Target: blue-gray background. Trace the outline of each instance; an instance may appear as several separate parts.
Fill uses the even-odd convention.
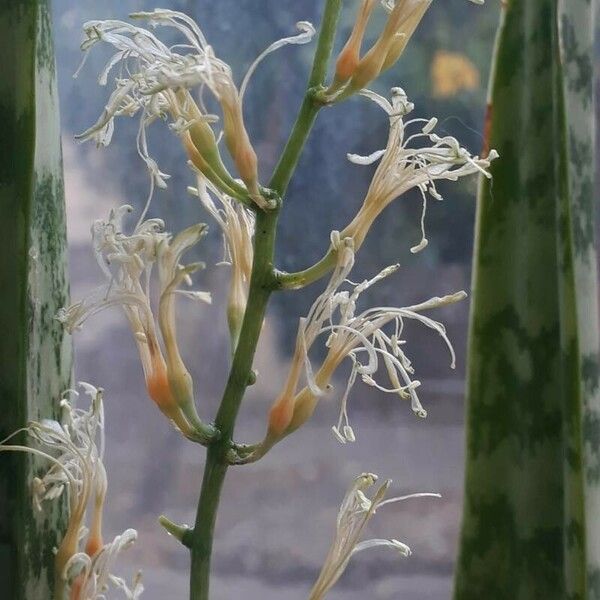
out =
[[[463,385],[468,303],[436,313],[446,323],[458,354],[457,369],[451,372],[441,340],[431,332],[407,326],[408,353],[413,359],[429,417],[424,422],[413,416],[407,404],[357,383],[350,402],[358,441],[342,447],[329,432],[337,416],[336,393],[322,403],[313,421],[254,466],[232,470],[227,480],[217,530],[214,566],[216,600],[303,598],[315,578],[331,538],[339,501],[352,478],[365,469],[393,479],[397,492],[438,491],[442,500],[414,500],[380,511],[369,528],[372,537],[397,537],[412,546],[413,556],[406,560],[378,550],[356,556],[330,598],[334,599],[448,599],[460,519],[463,448]],[[178,521],[193,522],[203,463],[203,450],[179,438],[145,396],[139,361],[124,319],[117,309],[92,319],[75,337],[76,377],[106,388],[109,493],[106,523],[107,538],[130,526],[140,531],[139,543],[124,556],[122,572],[143,568],[147,600],[185,598],[188,563],[186,551],[162,532],[155,519],[161,512]],[[55,0],[54,15],[62,120],[73,298],[77,298],[101,282],[89,247],[89,225],[115,205],[127,203],[140,207],[148,190],[147,173],[135,150],[136,120],[121,119],[109,149],[76,144],[72,137],[97,119],[109,92],[97,86],[96,76],[109,52],[95,51],[77,79],[71,78],[80,61],[81,24],[95,18],[125,18],[129,12],[154,9],[154,3],[134,1]],[[480,150],[488,67],[499,10],[495,0],[479,8],[463,0],[435,1],[400,63],[373,87],[383,94],[394,84],[403,87],[415,103],[418,116],[438,116],[442,132],[454,135],[475,154]],[[297,269],[313,263],[328,246],[330,230],[343,228],[361,203],[373,169],[348,164],[345,152],[368,153],[384,145],[388,125],[382,112],[364,100],[355,99],[321,113],[286,200],[278,243],[278,267]],[[444,188],[446,201],[431,204],[427,220],[429,248],[414,257],[407,249],[419,241],[420,199],[409,194],[387,209],[365,244],[352,277],[357,281],[398,260],[402,270],[369,294],[369,304],[406,304],[469,287],[476,180]],[[219,56],[231,64],[239,80],[252,59],[273,40],[292,34],[296,20],[318,21],[323,0],[165,0],[166,7],[184,11],[196,18]],[[209,267],[195,278],[197,287],[214,291],[212,307],[180,304],[180,336],[185,356],[195,378],[199,411],[204,418],[212,417],[225,381],[228,363],[227,330],[223,308],[228,267],[214,266],[221,258],[221,242],[215,225],[197,254]],[[245,112],[248,128],[260,158],[261,180],[266,181],[277,159],[299,105],[314,45],[282,49],[259,67],[246,98]],[[298,317],[303,315],[321,287],[319,283],[300,293],[284,293],[273,300],[257,359],[260,379],[247,396],[239,421],[238,438],[255,442],[264,431],[266,413],[286,372]],[[156,192],[149,214],[164,218],[170,231],[209,218],[184,189],[193,182],[177,139],[160,123],[150,133],[151,153],[172,177],[167,190]],[[347,0],[337,48],[347,36],[358,0]],[[372,24],[371,35],[381,27],[382,10]],[[444,81],[439,80],[435,65],[446,65]]]

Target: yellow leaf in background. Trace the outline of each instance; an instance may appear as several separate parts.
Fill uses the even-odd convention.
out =
[[[453,96],[463,90],[474,90],[479,86],[480,80],[480,75],[476,66],[464,55],[460,53],[440,50],[435,53],[431,68],[431,76],[433,95],[440,98],[449,97]]]

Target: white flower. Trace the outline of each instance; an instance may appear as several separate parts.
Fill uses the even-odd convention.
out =
[[[120,21],[90,21],[84,24],[85,40],[81,47],[86,53],[99,42],[106,42],[117,50],[100,74],[98,82],[105,86],[111,72],[119,67],[114,79],[115,87],[102,114],[96,123],[80,135],[79,139],[95,139],[98,144],[106,145],[110,142],[114,126],[114,118],[122,115],[131,116],[141,112],[138,139],[138,152],[145,162],[152,176],[152,183],[164,188],[168,176],[160,171],[155,161],[149,156],[145,128],[157,119],[171,119],[171,129],[180,134],[192,161],[213,184],[231,195],[243,195],[244,191],[231,177],[222,163],[210,124],[218,119],[195,102],[189,91],[193,88],[208,89],[222,106],[225,142],[251,197],[263,208],[269,204],[260,194],[257,175],[257,159],[247,133],[243,117],[243,96],[251,76],[262,59],[270,53],[287,44],[302,44],[310,41],[316,31],[308,21],[297,23],[300,34],[277,41],[264,51],[251,66],[238,91],[230,66],[216,57],[200,28],[191,18],[180,12],[156,8],[153,12],[132,13],[133,18],[147,20],[152,27],[163,26],[174,28],[182,35],[184,42],[173,46],[167,46],[148,30]]]
[[[91,405],[88,411],[74,408],[65,397],[69,394],[77,395],[76,391],[70,389],[61,401],[62,418],[61,422],[46,419],[39,422],[31,422],[25,430],[36,445],[30,447],[9,445],[4,442],[15,436],[17,431],[1,443],[0,451],[25,451],[50,461],[52,465],[42,478],[34,478],[32,484],[34,506],[41,511],[44,501],[57,499],[68,489],[69,505],[73,514],[81,511],[76,508],[86,505],[95,484],[104,488],[105,477],[102,461],[104,449],[104,419],[101,391],[90,384],[81,381],[80,385],[91,398]]]
[[[385,495],[392,481],[387,479],[375,492],[372,497],[367,496],[368,490],[377,482],[378,477],[371,473],[365,473],[356,478],[343,500],[338,513],[335,536],[319,576],[310,593],[309,600],[322,600],[339,579],[351,558],[360,551],[377,547],[386,547],[395,551],[405,558],[411,554],[410,547],[396,539],[372,539],[364,541],[359,541],[368,522],[378,509],[384,505],[419,497],[441,497],[437,493],[421,493],[391,498],[385,501]]]
[[[385,110],[390,120],[390,130],[386,148],[364,157],[353,154],[348,155],[349,160],[358,164],[365,165],[380,161],[361,208],[353,220],[340,234],[342,238],[352,237],[358,250],[375,218],[395,199],[414,188],[420,191],[423,201],[423,213],[421,222],[422,240],[410,250],[416,253],[427,245],[424,227],[424,221],[428,194],[437,200],[443,200],[436,187],[436,181],[443,180],[455,181],[464,176],[480,173],[489,178],[488,167],[498,155],[493,149],[485,159],[473,156],[451,136],[440,137],[433,132],[438,119],[413,119],[405,122],[405,117],[415,108],[401,88],[393,88],[391,102],[369,90],[360,92]],[[429,142],[419,147],[413,147],[415,140]],[[414,133],[407,135],[407,129],[418,126]]]
[[[191,285],[190,275],[203,266],[201,263],[181,264],[182,255],[205,235],[206,226],[202,224],[193,225],[173,237],[164,231],[164,223],[159,219],[150,219],[139,224],[130,236],[123,232],[123,216],[132,210],[130,206],[124,206],[111,212],[107,221],[96,221],[92,227],[93,248],[99,265],[106,278],[106,283],[83,299],[59,311],[57,317],[70,332],[80,328],[87,318],[110,306],[117,305],[122,307],[131,327],[143,366],[148,393],[167,417],[188,437],[202,437],[205,427],[196,413],[191,379],[179,352],[176,336],[175,299],[179,294],[200,302],[211,302],[208,292],[181,290],[182,284]],[[156,263],[158,267],[158,324],[153,313],[151,295],[152,271]]]
[[[232,270],[231,275],[227,314],[233,350],[236,347],[248,298],[249,288],[253,259],[253,239],[255,227],[255,216],[253,212],[232,198],[223,193],[198,173],[196,188],[189,187],[188,191],[199,198],[205,208],[217,222],[222,232],[224,245],[224,257],[223,264],[230,264]],[[218,200],[218,207],[213,200],[213,196]]]
[[[42,478],[35,477],[32,482],[32,493],[34,505],[39,510],[43,510],[43,503],[67,495],[69,512],[66,532],[56,552],[55,564],[56,574],[56,596],[61,599],[68,588],[72,600],[101,600],[112,578],[111,571],[119,551],[134,541],[137,535],[134,530],[128,530],[109,544],[103,545],[101,526],[107,486],[106,474],[103,462],[104,448],[104,415],[101,390],[88,383],[80,382],[79,386],[91,398],[89,410],[77,409],[67,396],[77,397],[78,393],[74,390],[68,390],[61,401],[62,417],[61,422],[50,420],[30,423],[25,430],[33,442],[30,447],[5,443],[22,430],[14,433],[0,444],[0,451],[23,451],[47,460],[51,465]],[[131,599],[138,597],[141,592],[139,584],[137,596],[126,596]],[[84,539],[86,543],[83,551],[79,548]]]
[[[347,405],[349,393],[359,375],[365,383],[382,391],[396,394],[401,398],[410,399],[412,409],[420,418],[427,415],[415,391],[421,382],[411,379],[414,372],[411,362],[403,350],[402,336],[405,319],[416,320],[440,335],[449,349],[452,369],[455,362],[454,351],[442,324],[422,314],[423,311],[460,301],[467,295],[462,291],[448,296],[432,298],[422,303],[402,308],[388,307],[371,308],[357,313],[357,303],[361,294],[377,282],[395,272],[399,265],[388,267],[371,279],[357,284],[348,281],[347,277],[354,263],[354,244],[352,238],[339,239],[339,234],[335,231],[332,240],[338,262],[328,285],[312,306],[306,318],[301,320],[292,365],[284,389],[273,405],[269,419],[270,432],[267,437],[274,440],[292,431],[304,422],[312,413],[319,397],[325,393],[336,370],[344,359],[351,359],[351,369],[346,389],[342,397],[338,422],[333,428],[334,435],[342,442],[354,441],[355,435],[348,418]],[[320,335],[326,335],[328,352],[316,374],[309,358],[309,350]],[[391,388],[377,382],[375,377],[382,365],[391,383]],[[302,372],[303,365],[307,387],[296,392]],[[339,289],[348,284],[349,289]]]
[[[134,544],[137,539],[137,532],[132,529],[127,529],[121,535],[117,535],[111,542],[103,546],[95,555],[91,556],[84,552],[73,555],[66,565],[63,571],[63,578],[70,583],[70,599],[75,600],[104,600],[111,584],[117,589],[121,590],[126,600],[139,600],[144,589],[140,572],[135,576],[130,588],[123,578],[115,576],[112,572],[121,552]]]

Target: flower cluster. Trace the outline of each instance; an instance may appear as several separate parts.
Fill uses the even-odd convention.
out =
[[[108,220],[95,222],[92,228],[93,248],[99,265],[106,278],[106,283],[81,300],[59,311],[57,317],[70,333],[80,328],[87,318],[109,306],[120,305],[123,309],[133,333],[142,363],[148,393],[161,410],[186,436],[200,441],[210,434],[209,427],[200,420],[195,409],[192,380],[179,351],[176,331],[175,302],[178,295],[202,302],[211,302],[211,296],[206,292],[179,289],[184,284],[191,285],[191,274],[203,267],[202,263],[181,264],[182,255],[199,241],[207,231],[204,224],[193,225],[173,237],[164,231],[164,223],[159,219],[150,219],[138,224],[130,236],[123,232],[123,216],[131,211],[131,207],[123,206],[110,212]],[[154,317],[151,299],[152,270],[156,264],[158,272],[158,320]]]
[[[35,477],[32,482],[32,494],[34,505],[38,510],[42,510],[44,502],[54,500],[66,493],[68,501],[68,520],[66,532],[56,552],[55,564],[56,578],[56,598],[64,598],[64,591],[69,591],[71,600],[100,600],[111,583],[121,589],[128,600],[137,600],[143,591],[140,576],[136,577],[131,588],[120,578],[114,576],[111,572],[119,553],[137,539],[137,533],[130,528],[111,542],[104,544],[102,536],[102,518],[107,489],[107,479],[103,462],[104,448],[104,417],[101,390],[88,383],[80,382],[80,386],[91,399],[90,408],[86,410],[76,408],[67,396],[78,396],[76,390],[69,390],[61,400],[62,417],[61,422],[50,420],[30,423],[25,430],[33,443],[30,447],[6,443],[23,430],[14,433],[0,444],[0,451],[23,451],[47,460],[51,465],[43,477]],[[79,548],[86,539],[83,549]]]
[[[250,79],[259,63],[265,56],[287,44],[304,44],[311,40],[315,32],[311,24],[307,22],[296,23],[300,33],[273,43],[251,65],[239,88],[235,84],[231,69],[228,64],[216,57],[199,26],[189,17],[179,11],[156,9],[152,12],[133,13],[130,17],[147,21],[152,27],[163,26],[174,28],[183,36],[183,43],[168,47],[150,31],[123,21],[90,21],[84,24],[85,40],[81,47],[86,53],[99,42],[105,42],[117,50],[100,74],[99,83],[106,86],[110,73],[120,66],[114,80],[115,87],[102,114],[94,125],[80,135],[80,139],[94,139],[98,144],[107,145],[111,140],[115,117],[141,114],[137,144],[139,153],[151,173],[153,186],[165,187],[167,177],[148,153],[146,127],[158,119],[170,119],[170,126],[181,138],[191,161],[216,187],[231,196],[244,199],[248,194],[263,209],[269,205],[259,190],[257,158],[246,129],[243,114],[243,97]],[[223,133],[226,145],[245,187],[232,178],[221,160],[216,137],[211,126],[219,118],[206,110],[202,101],[196,102],[191,93],[192,88],[208,89],[221,107],[223,118]]]
[[[410,556],[411,550],[406,544],[396,539],[372,539],[364,541],[360,541],[364,529],[371,518],[377,510],[385,505],[419,497],[441,497],[437,493],[420,493],[384,499],[392,480],[386,480],[375,492],[371,498],[367,496],[369,489],[373,487],[378,479],[377,475],[370,473],[363,473],[354,480],[353,484],[343,499],[338,513],[335,536],[330,548],[319,576],[310,593],[309,600],[322,600],[339,579],[350,560],[355,554],[361,551],[377,547],[386,547],[395,551],[404,557]]]
[[[115,84],[104,110],[96,123],[78,137],[109,145],[117,116],[139,116],[137,148],[151,175],[151,191],[141,219],[131,233],[125,233],[122,220],[132,207],[123,206],[92,226],[93,249],[106,282],[88,296],[59,311],[57,317],[70,333],[82,326],[86,319],[110,306],[120,305],[129,323],[141,358],[148,395],[185,437],[207,445],[218,439],[208,456],[207,470],[223,459],[236,464],[255,461],[311,417],[320,398],[327,394],[343,361],[350,367],[333,434],[343,444],[357,439],[348,414],[348,397],[357,380],[406,401],[417,416],[427,417],[416,391],[420,385],[404,346],[406,320],[416,321],[439,334],[449,351],[452,369],[456,356],[443,324],[427,316],[427,311],[463,300],[463,291],[404,307],[359,308],[363,296],[374,284],[398,271],[399,264],[387,267],[373,277],[357,283],[349,280],[356,254],[375,220],[392,201],[415,188],[423,200],[420,242],[410,249],[415,253],[426,247],[425,220],[428,197],[443,200],[436,183],[479,173],[487,177],[495,151],[482,158],[470,154],[455,138],[434,133],[437,119],[406,119],[414,107],[402,89],[393,87],[390,101],[365,87],[397,61],[433,0],[379,0],[388,16],[381,32],[365,53],[362,48],[368,25],[378,0],[361,0],[353,31],[339,55],[332,85],[308,89],[306,99],[312,110],[359,93],[379,105],[390,119],[387,146],[367,156],[347,155],[356,164],[379,163],[360,210],[342,232],[332,231],[330,251],[323,260],[300,274],[283,274],[272,267],[272,249],[254,251],[255,217],[264,218],[258,209],[278,209],[273,193],[259,185],[258,160],[244,121],[243,100],[249,82],[261,59],[284,45],[308,43],[316,32],[309,22],[298,22],[299,34],[272,43],[252,64],[238,86],[229,65],[216,56],[199,26],[183,13],[162,9],[130,15],[149,24],[152,31],[123,21],[91,21],[85,24],[84,53],[103,41],[116,50],[98,77],[100,85]],[[192,379],[178,348],[175,299],[180,296],[210,303],[210,293],[183,288],[203,263],[182,264],[183,255],[205,235],[206,225],[196,224],[173,236],[165,231],[161,219],[144,219],[155,186],[165,187],[168,178],[148,152],[147,127],[158,119],[166,121],[182,142],[198,184],[189,190],[217,222],[224,240],[224,262],[232,266],[227,313],[235,361],[217,420],[222,431],[204,423],[197,414]],[[129,529],[106,545],[102,538],[102,516],[107,486],[102,457],[104,444],[101,394],[92,386],[82,384],[93,400],[90,411],[77,411],[64,399],[65,422],[32,423],[26,431],[49,451],[4,444],[0,449],[26,451],[44,457],[53,464],[45,476],[32,482],[36,506],[69,490],[70,524],[56,556],[58,589],[70,592],[72,600],[98,600],[112,584],[132,600],[138,598],[143,588],[138,577],[131,586],[111,573],[118,554],[135,540],[137,533]],[[245,319],[261,319],[269,292],[276,287],[291,287],[304,276],[312,282],[332,270],[330,280],[299,325],[287,380],[269,411],[266,436],[258,445],[241,447],[230,440],[238,405],[249,381],[260,322],[256,321],[252,337],[238,345],[249,296],[252,270],[259,275],[252,289],[264,288]],[[389,547],[408,557],[410,548],[396,539],[361,540],[364,528],[380,506],[425,494],[384,499],[391,482],[387,480],[369,497],[378,477],[368,473],[357,477],[339,509],[335,537],[309,599],[321,600],[341,576],[353,554],[374,547]],[[162,518],[162,524],[188,546],[190,530]],[[166,45],[153,31],[164,26],[181,36],[181,43]],[[280,163],[284,165],[301,146],[296,128]],[[237,171],[236,179],[224,165],[219,148],[221,136]],[[313,364],[317,339],[325,340],[325,352],[317,367]],[[210,113],[201,94],[208,91],[219,115]],[[329,42],[322,36],[315,67]],[[89,513],[89,532],[84,526]]]
[[[494,149],[484,158],[473,156],[451,136],[440,137],[433,132],[438,119],[414,119],[405,121],[405,117],[413,110],[414,106],[401,88],[392,88],[391,101],[366,89],[361,93],[382,108],[389,116],[390,128],[386,147],[365,157],[353,154],[348,154],[348,159],[356,164],[366,165],[380,161],[360,210],[349,225],[342,231],[341,237],[353,237],[357,250],[363,242],[373,222],[392,201],[412,189],[418,189],[422,196],[423,208],[421,221],[422,237],[421,242],[410,250],[415,253],[427,246],[424,225],[428,194],[436,200],[443,200],[436,186],[436,182],[442,180],[456,181],[460,178],[479,173],[489,178],[488,167],[498,155]],[[414,147],[415,140],[429,141],[426,145]],[[414,133],[407,135],[407,129],[419,127]]]
[[[339,232],[333,232],[332,245],[336,252],[337,264],[326,288],[313,304],[307,316],[300,320],[295,349],[287,379],[281,392],[270,409],[267,433],[263,442],[253,449],[241,462],[248,462],[259,458],[283,437],[291,433],[307,421],[312,414],[320,397],[329,391],[331,379],[344,359],[350,359],[351,367],[346,387],[341,400],[338,422],[332,429],[335,436],[341,443],[354,442],[355,435],[348,418],[347,404],[350,391],[359,375],[363,382],[380,390],[410,400],[412,409],[420,418],[427,415],[416,392],[421,382],[412,378],[414,371],[410,360],[403,350],[404,341],[402,337],[405,319],[417,321],[438,333],[447,345],[451,358],[451,368],[455,367],[455,355],[443,325],[421,313],[428,310],[457,302],[467,297],[463,291],[442,297],[434,297],[424,302],[406,307],[379,307],[357,312],[359,297],[374,284],[395,272],[399,265],[388,267],[372,278],[357,284],[346,279],[354,264],[354,242],[352,238],[341,239]],[[326,335],[326,356],[317,371],[313,367],[308,354],[316,340]],[[387,374],[392,387],[382,385],[375,378],[382,366]],[[300,384],[303,375],[306,382],[304,388]],[[347,285],[351,289],[341,289]]]

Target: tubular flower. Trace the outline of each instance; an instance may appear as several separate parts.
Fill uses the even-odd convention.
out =
[[[50,420],[30,423],[25,430],[34,443],[31,447],[7,444],[20,430],[0,444],[0,451],[23,451],[47,460],[52,464],[43,476],[34,478],[32,482],[32,493],[34,505],[41,512],[44,502],[54,500],[67,493],[69,514],[66,532],[55,553],[56,597],[61,599],[68,590],[70,600],[94,600],[103,598],[109,582],[115,579],[110,573],[114,564],[118,551],[133,542],[138,534],[133,530],[129,530],[105,546],[102,539],[102,518],[107,486],[106,474],[103,462],[104,448],[104,416],[101,390],[82,381],[80,386],[91,399],[89,410],[77,409],[68,399],[68,395],[77,396],[77,391],[69,390],[61,400],[62,417],[61,422]],[[131,599],[139,598],[142,588],[139,581],[137,595],[125,595]],[[85,525],[89,509],[91,513],[89,529]],[[116,544],[116,539],[129,539],[127,544]],[[80,550],[80,544],[85,540],[84,551]]]
[[[492,162],[498,155],[495,150],[490,151],[486,159],[471,155],[465,148],[461,147],[456,139],[450,136],[440,137],[433,132],[438,119],[413,119],[405,122],[405,117],[413,110],[414,106],[401,88],[392,88],[391,102],[369,90],[361,93],[385,110],[390,120],[390,129],[386,148],[375,152],[365,157],[349,154],[347,159],[357,164],[366,165],[380,161],[360,210],[352,221],[340,234],[342,238],[351,237],[357,250],[364,240],[374,220],[392,201],[415,187],[421,193],[423,204],[421,223],[422,240],[410,250],[414,253],[420,251],[427,245],[424,226],[428,194],[438,201],[443,199],[436,187],[436,181],[443,180],[455,181],[462,177],[480,173],[490,179],[490,174],[487,170]],[[429,144],[416,148],[411,146],[415,140],[426,140]],[[411,128],[420,126],[414,133],[407,135],[407,128]]]
[[[81,300],[59,311],[57,317],[71,333],[82,326],[89,317],[110,306],[119,305],[123,308],[133,333],[143,367],[148,394],[166,416],[188,437],[198,439],[209,433],[206,426],[198,417],[194,404],[191,378],[179,353],[176,336],[175,299],[177,294],[202,302],[210,302],[210,293],[178,289],[184,283],[191,285],[190,275],[204,265],[200,263],[180,265],[181,256],[204,236],[207,226],[200,224],[187,228],[174,237],[164,231],[164,223],[159,219],[150,219],[139,224],[131,235],[123,234],[122,218],[133,209],[127,205],[111,211],[108,221],[96,221],[92,227],[92,242],[97,261],[106,278],[106,283]],[[158,263],[158,327],[152,309],[150,296],[152,273],[154,263]]]
[[[423,311],[454,303],[467,297],[463,291],[447,296],[432,298],[422,303],[402,308],[386,307],[371,308],[357,314],[356,308],[360,295],[377,282],[395,272],[399,265],[388,267],[371,279],[358,284],[348,282],[347,277],[354,265],[354,244],[352,238],[340,239],[339,232],[333,232],[332,242],[337,258],[337,265],[325,290],[313,304],[306,318],[301,319],[291,366],[284,388],[270,410],[266,437],[243,462],[255,461],[282,438],[301,426],[312,414],[320,397],[330,389],[330,382],[339,365],[347,358],[351,361],[351,370],[341,402],[338,422],[332,429],[335,436],[342,443],[355,441],[355,435],[349,421],[347,409],[348,396],[358,376],[368,385],[411,401],[412,412],[421,417],[427,416],[415,390],[421,383],[411,378],[414,372],[411,362],[403,350],[402,334],[405,319],[415,320],[438,333],[447,345],[451,358],[451,369],[456,365],[454,351],[442,324],[422,314]],[[308,353],[317,338],[327,334],[327,355],[318,370],[313,369]],[[375,380],[375,376],[382,366],[390,379],[391,387],[384,386]],[[300,380],[304,373],[307,385],[298,391]],[[339,289],[346,284],[350,286],[349,290]]]
[[[340,578],[351,558],[358,552],[376,547],[387,547],[397,552],[403,557],[409,557],[412,551],[406,544],[396,539],[372,539],[365,541],[359,541],[368,522],[378,509],[384,505],[403,501],[411,498],[426,497],[441,497],[437,493],[420,493],[384,499],[392,480],[386,480],[375,492],[370,499],[367,495],[369,489],[373,487],[378,479],[377,475],[370,473],[364,473],[355,479],[353,484],[342,501],[337,518],[335,535],[319,576],[310,593],[309,600],[322,600]]]
[[[175,29],[184,37],[184,43],[168,47],[148,30],[120,21],[89,21],[83,25],[86,38],[81,47],[86,53],[99,42],[106,42],[117,50],[98,77],[100,85],[106,85],[111,71],[120,64],[118,75],[114,79],[115,87],[102,114],[96,123],[78,137],[82,139],[95,139],[98,144],[106,145],[110,142],[114,126],[114,118],[122,115],[131,116],[141,113],[138,137],[138,151],[151,173],[153,186],[165,187],[167,176],[159,170],[155,161],[149,156],[145,128],[159,118],[171,120],[170,127],[179,134],[191,160],[212,183],[228,194],[241,198],[248,194],[262,209],[268,206],[259,189],[256,156],[247,132],[243,116],[243,96],[251,76],[260,61],[273,51],[287,44],[301,44],[310,42],[315,30],[309,22],[297,23],[300,34],[277,41],[264,51],[251,66],[239,89],[234,82],[231,69],[228,64],[216,57],[200,28],[191,18],[180,12],[156,8],[153,12],[132,13],[132,18],[147,20],[152,27],[167,26]],[[219,119],[214,115],[208,114],[201,102],[196,104],[190,92],[194,87],[207,88],[219,103],[223,114],[223,131],[226,144],[246,188],[241,187],[229,174],[221,161],[216,139],[210,124]],[[176,49],[189,51],[180,54]]]
[[[253,239],[255,227],[255,218],[254,213],[230,197],[224,194],[199,174],[197,188],[189,187],[188,191],[199,198],[203,205],[219,225],[222,232],[224,245],[224,257],[223,264],[230,264],[232,268],[227,313],[233,351],[237,344],[248,297],[253,258]],[[212,195],[218,200],[219,206],[214,202]]]

